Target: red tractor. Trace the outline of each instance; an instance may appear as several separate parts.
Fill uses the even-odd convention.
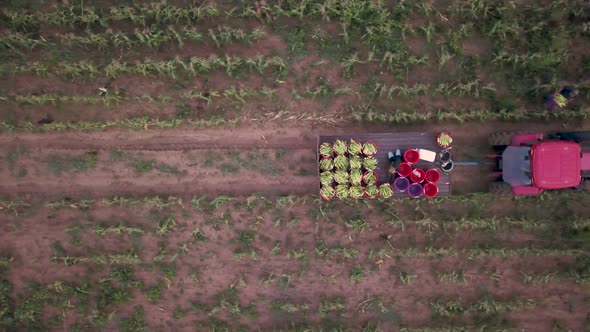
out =
[[[517,133],[501,132],[493,134],[489,137],[489,142],[497,153],[491,156],[496,159],[496,168],[495,173],[496,181],[491,184],[490,191],[497,194],[536,195],[546,190],[564,189],[568,188],[581,189],[583,181],[590,179],[590,148],[583,147],[583,142],[590,142],[590,131],[586,132],[566,132],[553,134],[545,136],[539,133]]]

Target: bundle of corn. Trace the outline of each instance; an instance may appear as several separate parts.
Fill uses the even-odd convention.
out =
[[[331,171],[334,167],[335,162],[333,161],[331,157],[324,157],[324,158],[320,160],[319,164],[321,172],[322,171]]]
[[[364,190],[364,194],[367,198],[371,199],[375,198],[379,195],[379,191],[377,187],[374,185],[368,185]]]
[[[322,186],[320,190],[320,196],[325,200],[330,200],[334,197],[335,193],[335,189],[333,187],[329,186]]]
[[[350,183],[353,185],[361,185],[362,181],[362,173],[360,169],[352,169],[350,172]]]
[[[363,165],[366,170],[374,170],[376,169],[378,165],[378,161],[373,157],[366,157],[363,161]]]
[[[339,155],[334,158],[334,166],[335,166],[337,170],[346,170],[348,169],[349,161],[347,157],[343,155]]]
[[[325,143],[322,143],[319,148],[319,152],[322,157],[331,157],[333,154],[333,146],[329,143]]]
[[[360,186],[351,186],[349,190],[349,196],[352,198],[357,199],[362,197],[363,195],[363,188]]]
[[[362,166],[362,159],[358,156],[352,156],[349,160],[349,164],[351,171],[355,169],[360,169]]]
[[[360,154],[362,150],[362,145],[361,143],[356,141],[353,139],[351,139],[351,140],[348,147],[348,151],[351,156],[355,156]]]
[[[334,177],[335,181],[339,184],[348,184],[350,175],[349,173],[345,171],[339,170],[334,173]]]
[[[320,182],[322,186],[330,186],[333,184],[334,178],[334,174],[331,172],[322,172],[320,175]]]
[[[336,140],[333,147],[333,151],[338,155],[344,155],[347,153],[348,149],[346,142],[345,142],[341,140]]]
[[[362,151],[365,156],[372,156],[376,154],[377,152],[377,146],[375,143],[371,142],[367,142],[363,144]]]
[[[335,189],[336,195],[339,199],[345,199],[349,197],[349,189],[347,185],[343,184],[338,184]]]
[[[377,182],[378,178],[377,177],[377,173],[371,170],[368,170],[363,174],[362,179],[365,184],[369,186],[372,185],[373,185]]]
[[[379,196],[383,198],[388,198],[392,196],[393,196],[393,191],[391,185],[388,183],[384,183],[378,187],[379,189]]]

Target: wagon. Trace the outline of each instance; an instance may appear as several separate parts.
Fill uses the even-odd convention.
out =
[[[378,178],[377,185],[385,183],[393,183],[393,178],[389,172],[390,162],[388,158],[388,152],[398,149],[404,151],[410,149],[423,149],[433,151],[437,153],[436,160],[432,162],[420,160],[413,166],[426,170],[432,168],[441,167],[439,153],[442,149],[436,144],[436,138],[439,133],[425,132],[396,132],[392,133],[376,133],[354,134],[320,135],[317,138],[318,160],[321,160],[320,146],[323,142],[333,144],[338,140],[349,142],[353,139],[358,142],[373,142],[377,147],[377,153],[373,156],[379,162],[376,171]],[[437,182],[438,190],[438,196],[449,196],[451,193],[451,175],[447,172],[441,172],[440,180]],[[404,197],[409,197],[407,193],[400,191],[394,188],[393,198]],[[322,173],[318,166],[318,177]]]

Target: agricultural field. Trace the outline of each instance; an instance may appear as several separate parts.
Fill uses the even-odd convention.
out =
[[[116,1],[4,0],[0,6],[0,331],[590,331],[590,190],[547,192],[537,197],[496,196],[488,193],[488,165],[457,167],[452,174],[452,196],[429,199],[321,200],[319,192],[317,136],[355,133],[451,131],[454,159],[479,162],[490,152],[487,137],[498,130],[534,131],[590,130],[590,2],[581,0],[497,1],[469,0],[411,1],[316,0]],[[566,84],[577,86],[581,94],[563,110],[545,110],[542,98]]]

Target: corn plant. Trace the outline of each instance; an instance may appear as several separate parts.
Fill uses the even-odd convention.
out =
[[[57,201],[53,201],[46,204],[47,207],[54,209],[72,208],[76,209],[85,210],[89,209],[94,203],[94,200],[83,199],[76,201],[68,200],[64,199],[64,200]]]
[[[119,235],[124,234],[143,234],[144,232],[141,228],[133,227],[126,226],[122,224],[119,224],[115,226],[105,227],[101,225],[96,225],[94,229],[95,234],[100,237],[102,237],[110,233],[119,234]]]

